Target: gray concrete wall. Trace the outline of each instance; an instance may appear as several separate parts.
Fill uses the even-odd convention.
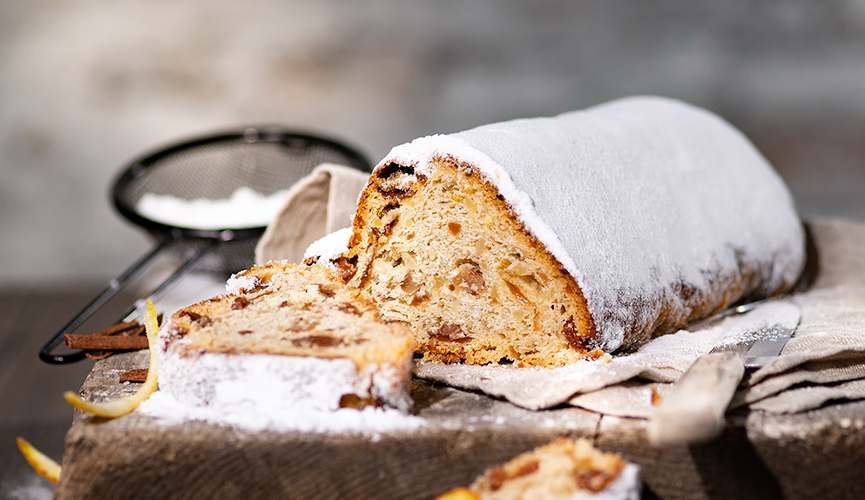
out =
[[[347,139],[377,161],[390,147],[421,135],[452,132],[495,120],[553,114],[632,94],[658,94],[681,98],[714,109],[745,130],[785,176],[804,216],[831,215],[865,220],[865,0],[723,1],[469,1],[327,0],[171,1],[43,0],[0,4],[0,286],[105,282],[150,246],[147,237],[112,212],[107,195],[114,177],[124,163],[150,148],[205,131],[254,123],[280,123]]]

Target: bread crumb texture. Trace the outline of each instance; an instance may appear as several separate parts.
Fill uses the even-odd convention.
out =
[[[438,157],[428,176],[416,172],[412,167],[393,163],[377,169],[360,200],[347,259],[355,265],[348,284],[371,295],[386,320],[409,323],[417,345],[427,359],[449,362],[463,361],[473,364],[512,362],[529,366],[559,366],[583,359],[593,350],[594,326],[576,281],[523,226],[501,195],[470,166],[449,157]]]
[[[360,291],[348,287],[331,271],[321,266],[297,266],[292,264],[272,262],[240,273],[235,279],[245,284],[232,293],[216,297],[178,311],[172,316],[164,339],[167,348],[182,354],[204,353],[253,354],[259,353],[328,358],[347,358],[354,361],[359,371],[370,365],[391,365],[408,369],[413,351],[413,340],[405,325],[398,323],[384,323],[375,305],[365,298]]]
[[[498,500],[524,498],[569,499],[577,492],[596,493],[602,491],[618,478],[627,463],[616,454],[604,452],[594,448],[587,440],[562,438],[554,442],[518,456],[504,465],[490,468],[469,487],[470,491],[485,500]]]

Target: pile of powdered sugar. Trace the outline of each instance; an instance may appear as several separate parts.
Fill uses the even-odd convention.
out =
[[[152,193],[145,193],[136,206],[139,213],[146,218],[169,225],[197,229],[237,229],[267,226],[285,203],[289,190],[280,190],[268,195],[261,194],[249,187],[239,187],[228,199],[212,199],[200,198],[189,200],[169,195],[163,195]]]

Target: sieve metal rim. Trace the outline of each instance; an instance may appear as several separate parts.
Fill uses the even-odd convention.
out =
[[[184,152],[212,144],[237,142],[246,144],[263,143],[284,143],[299,142],[317,144],[344,154],[349,166],[365,172],[371,172],[372,166],[365,156],[355,149],[338,140],[317,134],[279,126],[248,126],[229,130],[224,130],[179,141],[174,141],[167,147],[155,148],[130,162],[114,182],[111,194],[111,199],[116,210],[125,218],[134,224],[147,230],[158,240],[166,238],[185,238],[214,239],[222,241],[260,237],[264,232],[267,226],[235,228],[204,229],[167,224],[141,215],[125,194],[129,185],[144,175],[152,168],[168,157]]]

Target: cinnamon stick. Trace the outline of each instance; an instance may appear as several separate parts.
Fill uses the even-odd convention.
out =
[[[141,326],[138,321],[132,320],[134,321],[125,322],[114,325],[94,333],[93,336],[107,336],[114,335],[121,332],[125,335],[135,335],[138,333],[129,332],[127,331],[134,329],[139,329]]]
[[[92,334],[97,337],[101,337],[117,335],[124,336],[136,336],[145,334],[145,327],[135,320],[126,322],[122,322],[99,331]],[[112,355],[115,351],[109,350],[90,349],[85,352],[85,356],[91,359],[98,360],[104,359]]]
[[[145,382],[148,374],[148,369],[134,369],[128,371],[121,374],[119,378],[120,382]]]
[[[101,336],[89,335],[65,334],[64,339],[65,345],[71,349],[100,350],[136,350],[148,348],[148,341],[146,336],[119,336],[105,335]]]

